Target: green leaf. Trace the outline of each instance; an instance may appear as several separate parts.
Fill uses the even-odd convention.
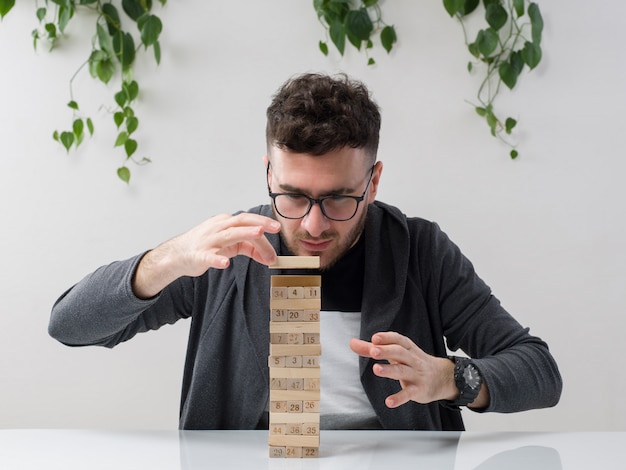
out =
[[[151,10],[152,4],[151,0],[146,1],[132,0],[122,0],[122,7],[125,12],[129,17],[135,21],[141,16]]]
[[[505,124],[505,131],[507,134],[511,134],[512,129],[517,125],[517,121],[514,119],[509,117],[509,118],[506,119]]]
[[[15,3],[15,0],[0,0],[0,18],[4,18],[4,17],[13,7]]]
[[[382,30],[380,36],[382,45],[388,54],[391,50],[393,45],[397,40],[396,32],[393,26],[385,26]]]
[[[485,117],[487,113],[487,110],[483,107],[475,107],[475,110],[478,115],[482,117]]]
[[[540,46],[536,43],[532,43],[527,41],[521,53],[524,61],[529,67],[531,70],[537,66],[541,60],[542,52]]]
[[[53,138],[55,141],[59,141],[59,134],[57,130],[56,129],[53,133]]]
[[[378,3],[378,0],[362,0],[363,3],[366,8],[367,8],[371,7]]]
[[[342,56],[344,54],[345,46],[345,33],[343,25],[340,21],[336,20],[331,23],[329,29],[329,33],[332,41]]]
[[[530,3],[528,10],[528,14],[530,18],[531,22],[531,33],[532,41],[538,45],[540,44],[544,25],[543,19],[538,5],[535,3]]]
[[[320,40],[319,43],[319,48],[322,53],[326,56],[327,56],[329,51],[328,49],[328,45],[324,42]]]
[[[510,153],[511,160],[512,159],[516,159],[518,156],[519,155],[517,150],[513,149],[512,149]]]
[[[362,41],[368,40],[373,30],[373,24],[365,7],[358,10],[352,10],[346,15],[345,26],[346,33],[348,36],[352,36]]]
[[[60,136],[60,140],[62,144],[65,148],[68,153],[70,148],[74,142],[75,137],[73,133],[71,132],[63,131]]]
[[[487,123],[490,128],[490,129],[492,136],[496,136],[496,129],[498,122],[498,121],[495,115],[491,112],[487,112],[486,119]]]
[[[497,31],[503,27],[506,24],[508,17],[506,10],[499,4],[490,4],[486,9],[485,17],[487,22],[493,30]]]
[[[103,83],[107,84],[110,80],[114,74],[115,70],[115,66],[112,60],[108,59],[97,62],[96,70],[97,76]]]
[[[465,0],[464,3],[463,7],[458,12],[461,16],[465,16],[471,13],[476,9],[479,4],[479,0]]]
[[[68,102],[67,106],[72,109],[77,110],[79,109],[78,105],[76,101],[72,100],[73,101]]]
[[[509,62],[504,62],[500,64],[498,69],[499,77],[505,84],[509,89],[513,89],[516,84],[519,74],[511,65]]]
[[[114,147],[117,147],[125,144],[128,139],[128,135],[125,131],[118,133]]]
[[[467,65],[467,71],[471,73],[473,69],[473,64],[470,60]]]
[[[128,98],[125,90],[121,90],[114,95],[114,98],[117,104],[122,108],[123,108],[126,103]]]
[[[73,123],[73,131],[75,135],[79,140],[83,134],[84,126],[84,122],[80,119],[75,119]]]
[[[367,65],[369,66],[374,65],[375,65],[375,60],[373,58],[369,58],[368,61]]]
[[[478,34],[475,42],[479,52],[486,58],[490,56],[497,48],[499,38],[497,33],[491,28],[488,28],[484,30],[480,30]]]
[[[50,39],[55,39],[57,36],[57,29],[55,24],[53,23],[46,23],[44,27]]]
[[[115,111],[113,118],[117,128],[119,129],[119,128],[124,121],[124,113],[120,111],[116,112]]]
[[[40,23],[43,21],[47,13],[47,9],[44,7],[42,7],[37,9],[36,15]],[[1,0],[0,0],[1,3],[3,1]]]
[[[130,66],[134,61],[136,56],[134,39],[130,33],[122,33],[121,36],[121,45],[119,53],[119,60],[124,68]]]
[[[158,40],[159,36],[162,31],[162,22],[158,17],[154,15],[144,14],[138,19],[137,23],[140,30],[142,43],[147,47],[153,44]]]
[[[159,41],[157,41],[153,44],[153,48],[155,60],[158,66],[160,64],[161,58],[161,49]]]
[[[480,52],[478,48],[478,46],[476,42],[469,44],[468,45],[468,50],[470,53],[472,55],[477,58],[481,57],[480,56]]]
[[[102,50],[109,56],[115,56],[115,53],[111,37],[105,29],[104,27],[99,24],[96,25],[97,31],[98,42]]]
[[[128,98],[128,102],[132,102],[133,101],[137,98],[139,91],[139,87],[137,82],[133,80],[134,81],[132,81],[128,83],[124,82],[122,85],[123,90],[125,91]]]
[[[518,50],[512,53],[511,54],[509,58],[509,62],[513,68],[518,74],[518,76],[522,72],[524,65],[524,61],[522,56],[522,52]]]
[[[137,118],[133,116],[126,119],[126,127],[128,134],[129,135],[133,133],[137,129],[139,122]]]
[[[130,158],[135,152],[137,148],[137,142],[138,141],[128,138],[124,144],[124,146],[127,156],[127,158]]]
[[[106,57],[105,53],[99,50],[93,50],[88,60],[89,68],[90,75],[94,78],[98,78],[97,69],[98,65],[100,61],[104,60]]]
[[[123,181],[128,184],[130,179],[130,170],[125,166],[124,166],[117,169],[117,174],[119,178]]]
[[[525,0],[513,0],[513,4],[516,14],[518,18],[524,15],[525,7]]]
[[[107,26],[109,34],[113,36],[120,30],[121,24],[120,17],[118,11],[116,7],[110,3],[104,3],[102,6],[102,12],[104,16]]]
[[[94,126],[92,121],[91,118],[87,118],[86,121],[88,130],[91,136],[94,132]]]
[[[58,20],[59,30],[63,33],[67,25],[74,14],[74,8],[73,4],[68,2],[68,4],[60,7],[58,14]]]
[[[460,11],[464,6],[465,0],[443,0],[444,7],[448,13],[451,17],[460,12]]]

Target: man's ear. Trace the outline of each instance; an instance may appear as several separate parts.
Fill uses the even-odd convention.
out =
[[[372,179],[370,184],[370,188],[368,192],[367,201],[368,204],[374,202],[376,198],[377,192],[378,187],[383,168],[383,163],[380,161],[376,162],[372,176]]]

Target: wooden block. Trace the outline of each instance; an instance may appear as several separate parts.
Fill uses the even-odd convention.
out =
[[[287,390],[296,390],[303,391],[304,389],[304,378],[287,378],[286,380],[286,384]]]
[[[286,446],[309,447],[319,447],[319,435],[307,435],[307,436],[296,434],[286,435],[269,435],[269,442],[270,446]],[[297,425],[297,427],[301,427],[301,425]]]
[[[303,344],[320,344],[320,333],[303,333]]]
[[[269,269],[318,269],[320,266],[320,256],[277,256],[275,264],[269,265]]]
[[[320,368],[291,368],[287,367],[285,368],[270,368],[269,370],[270,378],[314,378],[319,380],[321,375]]]
[[[288,314],[287,310],[283,309],[272,309],[270,318],[271,322],[287,322],[288,320]]]
[[[270,458],[286,458],[286,447],[284,446],[271,446],[270,444],[269,450],[269,454]]]
[[[303,356],[286,356],[285,359],[285,367],[292,368],[301,368],[303,365]]]
[[[270,333],[270,343],[273,344],[288,344],[288,338],[289,334],[287,333]]]
[[[305,309],[303,312],[303,321],[306,322],[319,322],[320,320],[320,311],[318,310],[313,310]],[[287,317],[286,320],[288,320]]]
[[[296,400],[286,401],[286,412],[291,413],[302,413],[303,411],[303,401]],[[279,412],[282,410],[275,410]],[[310,403],[312,402],[307,402]]]
[[[302,434],[305,435],[319,435],[319,423],[303,423],[302,428]]]
[[[304,334],[302,333],[293,332],[291,333],[287,333],[287,344],[301,345],[304,344]],[[316,343],[311,343],[314,344]]]
[[[286,318],[288,323],[299,322],[303,322],[305,319],[304,310],[295,310],[289,309],[287,310],[286,311]]]
[[[287,378],[271,378],[270,381],[270,390],[287,390]]]
[[[302,458],[303,456],[303,447],[286,446],[286,457],[289,458]]]
[[[319,368],[320,366],[320,356],[302,356],[302,363],[301,367],[306,368]]]
[[[290,299],[301,299],[305,297],[304,287],[302,286],[289,286],[286,288],[287,292],[287,298]]]
[[[277,423],[293,424],[296,423],[320,423],[320,413],[311,413],[307,412],[299,413],[279,413],[275,412],[269,414],[270,425]]]
[[[321,310],[321,299],[306,299],[302,298],[298,299],[291,299],[273,298],[273,296],[270,300],[270,308],[273,309],[305,310]]]
[[[321,348],[321,344],[304,345],[276,344],[270,344],[270,356],[310,356],[321,355],[322,351]]]
[[[302,458],[315,458],[319,457],[319,446],[317,447],[303,447],[302,450]]]
[[[296,391],[292,390],[270,390],[270,401],[272,402],[276,401],[277,402],[294,400],[311,401],[320,401],[320,391],[318,386],[318,390],[300,390]],[[280,411],[279,409],[274,411]]]
[[[319,391],[320,389],[320,379],[318,378],[304,378],[304,391]]]
[[[284,435],[286,431],[286,424],[284,423],[276,423],[269,427],[270,434],[280,435]]]
[[[284,400],[285,401],[270,401],[270,407],[269,409],[270,413],[273,412],[288,412],[288,401]]]
[[[279,322],[274,323],[270,322],[269,328],[270,334],[279,333],[296,333],[313,334],[317,334],[319,340],[320,326],[320,322],[299,322],[295,323]]]
[[[285,363],[286,357],[284,356],[269,356],[268,359],[268,367],[285,367]]]
[[[302,412],[313,413],[319,413],[320,411],[320,401],[318,400],[303,400],[303,403],[302,408],[303,408]],[[289,408],[289,403],[288,406]]]
[[[292,286],[315,287],[319,288],[321,285],[321,275],[274,275],[270,277],[270,285],[273,287],[287,287]]]
[[[304,293],[304,298],[320,298],[320,287],[318,286],[309,286],[307,287],[303,287]]]
[[[273,299],[287,299],[288,297],[288,291],[287,287],[271,287],[271,294],[270,298]]]

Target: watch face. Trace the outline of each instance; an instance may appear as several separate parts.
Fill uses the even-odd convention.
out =
[[[481,382],[480,375],[477,369],[471,363],[463,370],[463,376],[467,385],[471,387],[474,390],[479,387]]]

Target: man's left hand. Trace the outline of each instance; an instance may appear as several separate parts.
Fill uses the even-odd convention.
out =
[[[459,393],[454,381],[454,363],[448,359],[432,356],[426,353],[407,337],[395,332],[381,332],[373,335],[370,342],[354,338],[350,342],[350,346],[353,351],[361,356],[379,360],[386,360],[389,364],[379,363],[374,364],[373,369],[374,374],[381,377],[398,380],[402,388],[401,391],[386,398],[385,403],[390,408],[395,408],[406,403],[411,400],[423,404],[439,400],[453,400],[457,398]]]

